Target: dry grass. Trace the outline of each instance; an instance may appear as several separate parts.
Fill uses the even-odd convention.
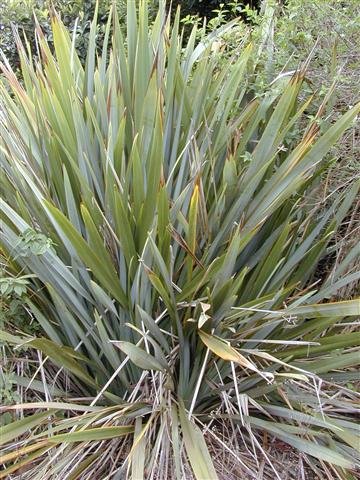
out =
[[[359,478],[359,471],[344,471],[302,453],[266,432],[254,431],[248,424],[244,427],[214,415],[214,420],[197,418],[197,424],[202,430],[220,480],[346,480]],[[56,389],[67,390],[70,395],[62,401],[85,403],[84,399],[76,398],[76,384],[70,384],[66,372],[30,351],[15,356],[3,348],[1,366],[1,374],[5,372],[32,378],[35,389],[17,385],[13,393],[18,397],[18,403],[41,401],[57,401]],[[79,463],[94,454],[98,455],[95,461],[76,478],[80,480],[108,480],[128,478],[128,456],[130,452],[131,442],[114,439],[113,441],[89,443],[88,448],[73,446],[77,453],[65,475],[67,479],[75,463]],[[314,405],[314,385],[290,380],[282,394],[291,401],[295,397],[310,408],[316,407],[319,413],[344,413],[344,405],[348,405],[346,413],[350,421],[355,417],[360,395],[346,386],[335,383],[330,380],[322,382],[319,389],[319,405]],[[158,456],[146,478],[153,480],[172,480],[175,467],[170,449],[159,448]],[[35,480],[43,462],[47,463],[54,454],[50,451],[34,461],[39,465],[30,464],[18,470],[10,479],[16,480]],[[183,444],[181,448],[182,470],[182,479],[187,480],[194,480]],[[151,402],[153,392],[150,385],[145,384],[141,396],[142,401]],[[165,430],[163,445],[171,445],[170,422]],[[66,473],[62,469],[58,474],[52,475],[48,480],[61,480]],[[19,448],[26,446],[28,434],[18,439]],[[256,411],[256,407],[249,405],[249,415]],[[226,410],[226,397],[219,410]],[[152,440],[156,440],[157,432],[155,427]],[[20,419],[21,412],[17,411],[13,413]],[[151,441],[151,433],[146,441]]]

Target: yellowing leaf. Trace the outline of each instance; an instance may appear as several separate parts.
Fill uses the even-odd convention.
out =
[[[254,365],[246,358],[238,352],[225,341],[217,337],[208,334],[200,330],[199,331],[199,335],[204,344],[214,353],[218,356],[224,360],[231,361],[237,363],[246,368],[248,368],[254,371],[259,372],[255,365]]]

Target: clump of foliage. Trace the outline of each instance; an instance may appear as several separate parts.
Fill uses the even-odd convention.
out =
[[[357,431],[342,412],[351,407],[352,397],[333,410],[327,390],[335,371],[357,365],[356,333],[342,333],[342,326],[360,315],[360,300],[326,304],[326,298],[351,279],[341,276],[346,265],[342,263],[332,278],[319,287],[311,283],[312,275],[329,242],[359,191],[359,183],[339,193],[321,219],[307,201],[325,165],[322,160],[360,112],[358,103],[320,134],[317,122],[325,109],[324,103],[297,143],[291,134],[311,101],[297,102],[306,71],[279,79],[263,96],[250,100],[246,77],[253,67],[251,42],[221,66],[211,47],[232,25],[224,25],[198,43],[196,25],[185,44],[181,37],[179,11],[172,24],[162,2],[155,22],[149,27],[147,2],[140,2],[139,13],[129,0],[124,38],[116,10],[108,20],[101,51],[96,49],[96,17],[91,27],[85,68],[78,55],[67,30],[55,14],[52,18],[54,55],[40,28],[36,32],[41,58],[36,64],[26,46],[20,45],[22,84],[6,60],[2,66],[0,130],[1,189],[1,249],[31,278],[33,294],[26,304],[43,329],[44,337],[0,332],[0,337],[11,345],[25,345],[46,355],[51,375],[42,377],[47,401],[13,406],[17,411],[38,410],[1,429],[3,477],[18,472],[24,478],[86,478],[96,472],[97,478],[169,478],[188,478],[217,479],[226,466],[211,458],[209,448],[226,449],[235,467],[255,479],[260,459],[265,460],[273,478],[281,478],[262,441],[264,431],[304,453],[315,471],[323,461],[341,476],[356,465]],[[353,372],[342,372],[342,381],[352,381]],[[250,455],[240,454],[242,441]],[[62,380],[62,370],[70,377]]]
[[[26,322],[26,314],[23,308],[23,298],[27,291],[27,287],[29,284],[29,278],[32,275],[25,275],[20,277],[0,276],[0,325],[3,329],[7,321],[15,321],[18,326]]]

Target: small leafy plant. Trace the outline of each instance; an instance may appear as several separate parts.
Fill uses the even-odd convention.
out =
[[[341,475],[356,465],[357,432],[338,408],[332,411],[330,393],[332,372],[357,365],[356,333],[341,333],[340,327],[360,315],[360,300],[332,303],[326,300],[352,278],[343,275],[347,261],[320,284],[312,281],[314,270],[359,190],[359,183],[337,194],[332,206],[320,218],[310,200],[324,167],[326,154],[351,124],[360,110],[358,103],[322,133],[317,126],[324,104],[296,144],[292,134],[312,98],[299,104],[298,98],[306,70],[279,79],[264,95],[254,99],[247,86],[246,75],[256,63],[251,42],[225,64],[219,64],[211,46],[233,27],[227,23],[198,43],[196,24],[185,44],[181,39],[179,11],[172,25],[163,2],[154,23],[149,27],[147,2],[140,2],[139,11],[128,1],[125,37],[115,10],[109,18],[101,51],[96,49],[96,15],[91,28],[85,69],[66,29],[55,14],[52,19],[54,54],[39,28],[36,35],[42,58],[35,65],[26,45],[19,44],[22,72],[22,83],[4,60],[0,118],[2,186],[0,243],[5,253],[15,251],[17,266],[38,279],[42,286],[26,304],[45,332],[43,337],[0,334],[11,345],[24,344],[43,353],[52,375],[43,375],[45,393],[56,387],[55,399],[47,392],[47,401],[13,406],[18,412],[36,411],[1,429],[3,478],[27,466],[23,478],[88,478],[96,472],[97,478],[181,478],[216,479],[229,467],[210,454],[211,449],[224,449],[242,474],[256,479],[260,461],[265,460],[273,478],[281,478],[265,446],[264,432],[309,456],[315,469],[324,462]],[[342,372],[345,382],[353,380],[352,372]],[[65,370],[71,383],[58,381]]]

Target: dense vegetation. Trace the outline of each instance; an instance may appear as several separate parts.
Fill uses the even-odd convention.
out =
[[[36,53],[36,39],[35,32],[36,24],[39,24],[50,46],[53,47],[52,31],[50,21],[50,14],[53,7],[61,16],[62,21],[69,31],[76,36],[77,52],[81,61],[85,61],[91,22],[95,13],[96,0],[76,0],[72,1],[64,0],[8,0],[0,4],[0,47],[14,68],[19,65],[19,60],[17,47],[14,41],[14,30],[18,29],[21,36],[26,37],[33,47],[33,53]],[[257,6],[257,2],[252,2],[244,7],[243,3],[237,0],[230,1],[225,4],[218,0],[180,0],[178,1],[166,1],[168,9],[172,5],[174,13],[177,5],[181,7],[183,24],[190,24],[205,17],[211,22],[211,17],[223,21],[230,20],[240,15],[246,18],[248,13]],[[109,12],[112,4],[112,0],[100,0],[98,7],[98,14],[97,37],[98,43],[102,43]],[[116,5],[120,22],[124,23],[126,15],[126,0],[116,0]],[[150,19],[154,19],[157,11],[158,0],[149,0],[149,13]]]
[[[169,16],[164,5],[126,2],[126,22],[117,10],[96,12],[86,40],[71,34],[54,11],[44,33],[40,25],[29,45],[18,40],[19,52],[13,62],[3,58],[0,92],[1,247],[4,273],[0,279],[4,349],[16,365],[18,352],[26,360],[3,387],[1,478],[51,479],[80,478],[257,478],[261,470],[266,478],[294,478],[299,472],[283,464],[279,455],[285,443],[299,452],[298,471],[318,479],[324,471],[336,478],[356,478],[358,433],[351,419],[357,403],[352,382],[357,381],[358,337],[354,327],[360,315],[360,299],[333,302],[339,290],[359,280],[360,274],[355,268],[360,244],[349,242],[344,257],[338,257],[330,272],[320,273],[348,216],[353,214],[360,186],[357,176],[331,190],[331,203],[318,197],[333,162],[333,149],[347,131],[353,131],[360,107],[355,101],[340,114],[332,86],[314,95],[307,85],[310,60],[300,54],[294,61],[302,67],[281,76],[281,37],[289,26],[283,24],[273,36],[274,6],[269,2],[262,15],[252,12],[250,26],[227,22],[220,11],[210,29],[198,28],[193,18],[187,20],[188,33],[182,37],[180,14]],[[26,404],[14,395],[13,384],[33,391]],[[64,12],[78,5],[64,2]],[[297,40],[312,47],[310,38]]]

